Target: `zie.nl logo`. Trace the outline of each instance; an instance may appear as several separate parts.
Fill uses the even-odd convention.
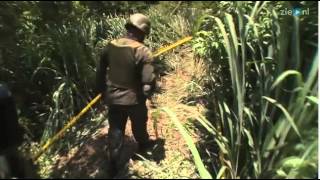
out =
[[[310,13],[310,9],[308,8],[305,9],[301,8],[296,8],[290,9],[287,8],[280,10],[280,14],[283,15],[287,15],[300,16],[309,15]]]

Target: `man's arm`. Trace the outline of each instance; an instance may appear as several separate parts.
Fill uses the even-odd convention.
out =
[[[155,70],[153,64],[153,58],[150,50],[145,47],[141,47],[140,52],[142,55],[142,70],[141,74],[142,79],[141,80],[143,87],[143,92],[146,97],[151,97],[155,89],[156,79]]]
[[[96,90],[97,94],[102,93],[104,96],[105,91],[107,87],[106,86],[106,72],[108,65],[107,48],[104,48],[100,56],[99,62],[97,67],[96,78]]]

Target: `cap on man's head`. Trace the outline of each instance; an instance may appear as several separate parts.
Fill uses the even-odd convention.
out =
[[[140,13],[136,13],[136,14],[131,15],[128,22],[127,22],[125,26],[127,29],[129,25],[131,25],[135,27],[143,32],[147,35],[150,33],[151,23],[149,19],[144,15]]]

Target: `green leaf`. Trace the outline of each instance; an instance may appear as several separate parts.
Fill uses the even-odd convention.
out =
[[[254,142],[250,132],[246,129],[244,129],[244,131],[248,139],[248,143],[250,147],[254,148]]]
[[[279,103],[275,100],[269,97],[263,96],[263,100],[264,99],[268,101],[273,104],[280,109],[281,109],[281,110],[284,114],[286,118],[298,136],[301,138],[301,136],[297,127],[293,119],[290,115],[288,111]]]
[[[226,150],[224,143],[223,145],[223,142],[218,141],[220,140],[216,140],[216,142],[218,145],[220,149],[223,154],[228,154],[227,148]]]
[[[181,134],[185,140],[194,158],[194,161],[197,168],[202,179],[212,179],[212,177],[205,167],[200,156],[198,151],[194,143],[192,138],[187,131],[180,122],[173,111],[166,107],[165,107],[161,109],[170,116],[170,118],[178,129]]]
[[[235,25],[233,21],[233,19],[231,15],[230,14],[226,14],[226,17],[228,24],[231,34],[233,42],[233,47],[235,50],[237,56],[238,54],[238,39],[236,34]]]
[[[295,169],[300,167],[304,161],[302,158],[298,157],[297,157],[293,156],[295,157],[290,157],[283,160],[282,168],[283,167],[285,169],[289,169],[293,168]]]
[[[313,96],[307,96],[307,99],[314,103],[318,105],[318,103],[319,99],[317,97]]]
[[[217,175],[216,179],[221,179],[223,176],[227,168],[226,166],[222,166],[219,171]]]
[[[283,178],[287,177],[287,174],[281,169],[280,169],[276,171],[277,175]]]
[[[302,85],[302,77],[301,73],[295,70],[288,70],[284,72],[275,80],[275,81],[271,87],[271,89],[273,89],[277,86],[289,76],[292,75],[296,76],[298,80],[298,83],[301,87]]]

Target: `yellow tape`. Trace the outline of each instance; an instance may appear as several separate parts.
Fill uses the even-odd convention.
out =
[[[173,44],[170,45],[166,47],[161,48],[154,53],[153,57],[159,56],[160,55],[165,52],[174,48],[182,44],[191,40],[192,38],[192,36],[187,36],[189,37],[186,37],[178,41]]]
[[[101,94],[99,94],[79,113],[68,122],[55,136],[49,139],[45,145],[41,148],[40,152],[39,152],[33,157],[34,161],[38,160],[39,157],[55,142],[60,138],[62,137],[64,132],[69,128],[76,123],[79,118],[90,109],[90,107],[96,103],[101,97]]]
[[[75,117],[71,118],[69,122],[55,135],[46,142],[46,143],[41,149],[33,158],[34,161],[37,161],[39,158],[49,147],[63,136],[65,131],[76,123],[84,113],[86,113],[91,107],[93,105],[101,98],[101,94],[99,94],[83,109],[82,109],[80,113],[78,113]],[[160,55],[165,52],[170,50],[182,44],[191,40],[193,38],[190,36],[180,40],[173,44],[166,47],[161,48],[154,53],[153,57],[159,56]]]

